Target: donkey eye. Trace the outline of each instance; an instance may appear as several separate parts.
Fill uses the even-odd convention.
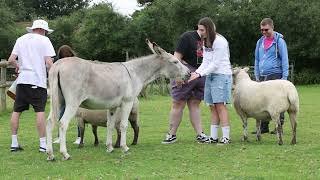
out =
[[[178,61],[175,61],[172,63],[177,64],[178,64]]]

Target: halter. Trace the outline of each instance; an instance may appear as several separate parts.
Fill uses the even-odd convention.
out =
[[[125,65],[125,63],[124,65],[121,61],[120,63],[121,65],[125,67],[126,71],[127,71],[130,78],[132,80],[131,74],[130,73],[128,69]]]

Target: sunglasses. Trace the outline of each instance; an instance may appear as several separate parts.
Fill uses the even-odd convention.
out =
[[[270,30],[268,29],[261,29],[261,32],[265,32],[264,31],[266,32]]]

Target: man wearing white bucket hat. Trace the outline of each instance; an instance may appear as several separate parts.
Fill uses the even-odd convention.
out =
[[[40,139],[40,143],[39,152],[46,152],[45,123],[45,108],[47,97],[47,78],[46,74],[47,70],[46,67],[49,68],[52,66],[53,62],[51,57],[55,56],[55,52],[51,42],[46,35],[52,33],[54,30],[49,29],[47,21],[42,20],[34,20],[32,27],[27,27],[26,30],[30,32],[18,38],[15,44],[12,52],[8,60],[9,64],[14,66],[19,75],[16,81],[17,86],[16,89],[16,96],[14,106],[14,110],[12,114],[11,121],[12,144],[10,150],[13,152],[23,150],[23,148],[19,145],[17,136],[19,124],[19,119],[22,112],[29,109],[29,105],[32,105],[34,110],[36,113],[37,128]],[[19,61],[16,61],[17,57]]]

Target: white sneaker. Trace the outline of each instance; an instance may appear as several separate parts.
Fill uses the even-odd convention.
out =
[[[59,144],[60,142],[59,136],[58,138],[55,138],[53,142],[55,144]]]
[[[46,148],[40,146],[39,148],[39,152],[46,153]]]
[[[78,138],[72,143],[75,144],[80,144],[81,138],[80,137],[76,137]]]

